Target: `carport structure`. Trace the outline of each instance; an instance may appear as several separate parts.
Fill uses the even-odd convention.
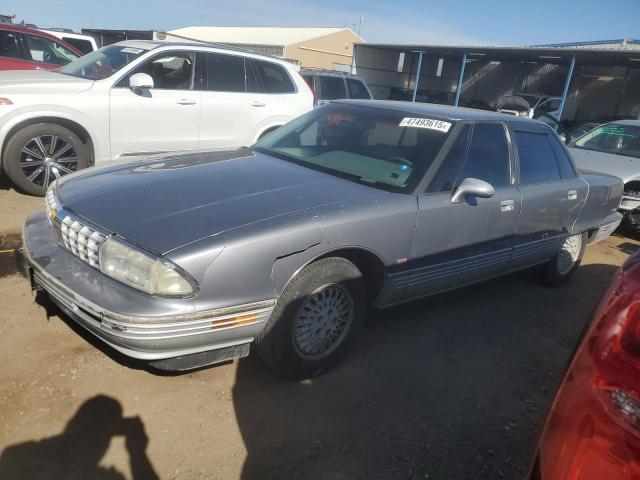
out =
[[[607,48],[611,43],[594,42],[594,46],[583,44],[573,44],[568,46],[510,47],[492,47],[372,44],[359,44],[355,45],[354,64],[358,74],[366,80],[377,98],[428,102],[493,109],[498,98],[506,94],[525,93],[560,97],[562,120],[567,122],[604,121],[616,118],[637,118],[640,113],[640,42],[626,40],[617,48]]]

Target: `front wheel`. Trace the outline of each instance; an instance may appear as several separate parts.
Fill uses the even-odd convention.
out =
[[[9,140],[4,151],[3,166],[6,173],[16,187],[29,194],[43,196],[51,183],[62,176],[71,173],[89,166],[91,152],[89,147],[72,131],[58,124],[40,123],[28,126],[15,133]]]
[[[343,258],[332,257],[319,260],[305,267],[287,286],[280,297],[265,328],[256,339],[256,349],[266,364],[285,377],[298,380],[317,376],[333,366],[346,352],[355,339],[363,324],[366,298],[364,284],[361,273],[354,264]]]
[[[582,259],[586,247],[587,237],[587,233],[581,233],[567,237],[564,242],[559,253],[548,262],[540,266],[539,270],[542,282],[549,286],[558,286],[567,282],[573,275],[577,269]]]

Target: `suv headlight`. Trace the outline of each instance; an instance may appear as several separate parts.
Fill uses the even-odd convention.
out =
[[[195,281],[188,277],[186,273],[180,271],[179,267],[164,259],[156,258],[141,250],[129,245],[114,237],[109,237],[99,248],[99,263],[100,269],[104,274],[141,291],[154,295],[173,296],[188,296],[195,292]]]

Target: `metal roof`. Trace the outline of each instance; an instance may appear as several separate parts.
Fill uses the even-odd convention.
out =
[[[357,48],[372,48],[408,52],[417,52],[422,51],[426,54],[432,54],[445,57],[453,57],[460,58],[465,51],[468,59],[479,59],[487,61],[497,61],[514,62],[523,61],[556,64],[564,64],[569,62],[572,56],[576,55],[576,61],[581,64],[604,65],[634,65],[640,67],[640,52],[636,50],[566,47],[562,48],[554,47],[535,47],[456,45],[429,45],[407,44],[391,44],[371,43],[361,44],[357,43],[353,46]]]
[[[168,35],[174,34],[196,40],[219,43],[255,45],[286,46],[304,42],[309,40],[344,31],[348,31],[361,40],[350,28],[318,27],[307,28],[303,27],[226,27],[192,26],[169,31]]]

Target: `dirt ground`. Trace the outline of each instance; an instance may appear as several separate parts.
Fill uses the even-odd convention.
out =
[[[5,267],[0,286],[0,479],[98,479],[141,478],[184,479],[417,479],[524,478],[549,405],[571,353],[595,305],[617,267],[640,246],[640,242],[620,235],[588,248],[583,264],[569,284],[553,290],[539,285],[530,273],[521,273],[374,314],[354,351],[334,370],[312,381],[289,383],[274,376],[255,355],[229,364],[180,375],[161,375],[129,361],[83,334],[45,299],[33,300],[26,281]],[[28,196],[8,207],[0,190],[2,217],[10,207],[10,219],[42,204]]]

